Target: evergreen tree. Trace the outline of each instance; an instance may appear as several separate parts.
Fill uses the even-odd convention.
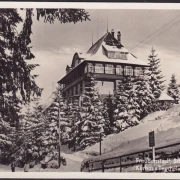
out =
[[[23,164],[26,162],[31,160],[31,161],[35,160],[37,161],[42,159],[43,147],[43,143],[44,139],[43,137],[45,126],[45,121],[41,114],[42,108],[39,104],[39,100],[37,98],[35,101],[35,106],[31,109],[30,110],[30,105],[28,105],[27,110],[24,117],[20,123],[20,127],[17,133],[18,133],[18,136],[16,140],[16,145],[14,149],[14,153],[11,155],[17,160],[15,161],[20,162]]]
[[[8,164],[9,163],[11,159],[10,156],[11,150],[13,146],[13,137],[15,136],[13,136],[15,132],[15,128],[10,126],[10,124],[3,120],[4,119],[0,117],[0,162],[6,164]]]
[[[77,124],[78,128],[78,133],[76,136],[76,140],[82,149],[88,146],[90,146],[98,142],[99,142],[100,138],[99,137],[101,131],[103,131],[104,127],[103,108],[101,100],[97,90],[95,86],[96,83],[94,78],[93,75],[89,75],[86,80],[86,83],[83,98],[82,109],[80,115],[81,113],[81,118]],[[103,132],[102,135],[104,134]]]
[[[135,93],[136,109],[135,116],[139,119],[141,119],[147,115],[151,112],[153,111],[153,105],[155,101],[155,99],[153,95],[149,85],[148,86],[148,81],[146,77],[144,76],[143,76],[136,81],[135,86],[134,95]]]
[[[34,56],[31,52],[31,46],[30,48],[31,38],[30,40],[32,22],[30,18],[32,14],[32,10],[27,10],[24,22],[16,9],[1,9],[0,12],[1,21],[0,32],[0,47],[1,45],[0,52],[0,86],[0,115],[3,120],[11,126],[18,129],[19,123],[19,116],[21,108],[21,104],[23,104],[29,101],[31,96],[40,96],[42,89],[38,88],[35,82],[36,75],[32,75],[32,70],[38,65],[28,65],[25,60],[34,58]],[[23,28],[19,33],[17,30],[17,25],[21,22],[23,23]]]
[[[131,77],[127,76],[128,77],[124,78],[123,82],[119,82],[117,91],[116,96],[115,102],[116,108],[114,112],[115,124],[116,127],[118,132],[127,129],[127,128],[138,124],[138,122],[136,118],[135,118],[137,115],[139,110],[137,107],[137,98],[134,93],[133,87],[133,83]]]
[[[156,50],[152,48],[151,53],[148,58],[149,64],[150,68],[149,66],[147,73],[146,74],[148,77],[148,82],[152,92],[155,98],[157,99],[159,98],[161,93],[164,88],[163,81],[164,83],[162,72],[160,69],[160,59],[157,57]]]
[[[25,20],[22,19],[17,9],[1,9],[0,12],[1,23],[0,30],[0,61],[1,59],[0,68],[0,106],[1,104],[0,112],[2,117],[6,116],[7,110],[11,106],[10,108],[13,109],[13,107],[9,101],[9,99],[13,98],[14,102],[23,103],[29,101],[31,96],[35,95],[40,96],[42,89],[37,86],[35,80],[37,76],[31,74],[33,70],[39,65],[35,64],[29,64],[24,60],[31,60],[35,57],[31,51],[31,39],[30,37],[32,33],[32,23],[33,9],[28,9],[27,7],[26,11]],[[81,9],[37,9],[37,19],[44,18],[44,22],[53,22],[56,20],[62,23],[75,23],[79,21],[84,21],[89,20],[89,14],[85,10]],[[20,32],[16,29],[19,23],[23,23],[22,29]],[[12,111],[16,113],[16,108]]]
[[[78,134],[78,123],[80,120],[81,119],[80,114],[80,109],[79,105],[78,100],[74,100],[73,102],[69,104],[68,109],[66,115],[67,119],[69,119],[69,125],[70,131],[68,131],[69,135],[68,145],[69,149],[71,149],[75,151],[78,146],[78,142],[77,142],[76,138]]]
[[[59,132],[60,134],[60,142],[63,144],[65,144],[68,137],[67,136],[67,132],[66,130],[69,125],[68,124],[68,120],[65,115],[66,115],[66,112],[67,108],[61,93],[61,89],[58,87],[54,93],[54,96],[53,101],[50,106],[43,111],[43,115],[45,116],[46,121],[45,128],[45,132],[43,138],[44,139],[43,144],[46,148],[45,150],[45,154],[49,154],[49,157],[53,158],[55,156],[57,160],[57,154],[59,146]],[[62,160],[66,160],[62,157],[61,158]],[[60,126],[60,130],[59,128]]]
[[[111,94],[110,94],[105,98],[104,103],[104,109],[103,113],[105,120],[105,134],[109,134],[113,133],[114,125],[115,121],[114,120],[114,113],[115,107],[114,100]]]
[[[80,21],[80,22],[88,20],[90,20],[89,18],[89,14],[83,9],[71,9],[65,8],[67,9],[37,9],[37,20],[41,19],[39,18],[44,18],[44,22],[54,23],[55,20],[59,21],[61,23],[71,23],[73,22],[74,24]]]
[[[19,122],[19,116],[21,108],[21,104],[25,104],[31,101],[34,96],[38,97],[41,96],[42,89],[37,86],[35,80],[38,75],[32,73],[32,71],[39,65],[35,64],[28,64],[25,60],[31,60],[35,57],[31,51],[31,39],[30,37],[32,33],[32,23],[33,9],[26,9],[25,17],[24,21],[21,17],[17,9],[0,9],[0,19],[1,23],[0,28],[0,91],[0,125],[1,123],[0,132],[0,146],[9,145],[5,149],[1,149],[0,157],[9,150],[14,148],[13,144],[15,135],[21,139],[17,141],[18,146],[23,142],[24,137],[28,137],[22,135],[30,125],[28,120],[24,123],[28,126],[26,126],[21,122]],[[81,9],[37,9],[37,19],[44,18],[44,22],[48,22],[52,23],[56,20],[62,23],[75,23],[79,21],[84,21],[89,20],[89,14],[85,10]],[[17,26],[21,23],[23,23],[23,26],[19,33]],[[14,132],[14,127],[16,128],[17,134],[13,135],[8,132]],[[21,123],[22,131],[19,128]],[[28,115],[24,117],[28,119]]]
[[[175,76],[174,73],[171,77],[171,79],[169,85],[167,89],[167,94],[172,97],[175,101],[175,103],[179,103],[179,91],[177,81]]]
[[[31,111],[28,107],[28,109],[26,114],[21,125],[21,130],[19,134],[19,138],[15,144],[21,146],[15,152],[13,156],[15,157],[17,161],[24,163],[28,161],[33,161],[39,162],[44,159],[45,156],[48,156],[49,160],[52,159],[58,159],[57,152],[59,136],[58,134],[59,132],[58,124],[59,122],[59,114],[56,113],[57,112],[59,113],[59,107],[56,103],[56,101],[51,104],[51,105],[44,113],[42,106],[40,106],[38,102],[35,102],[35,105]],[[63,112],[61,108],[60,112]],[[61,159],[65,159],[62,156]],[[61,121],[63,119],[62,115]],[[61,107],[62,109],[62,104],[61,103]],[[62,113],[60,114],[63,115]],[[62,133],[61,136],[62,138]]]

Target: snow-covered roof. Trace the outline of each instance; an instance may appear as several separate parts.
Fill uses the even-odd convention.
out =
[[[122,44],[118,45],[116,41],[118,40],[115,38],[108,32],[93,45],[91,47],[87,52],[88,53],[78,53],[79,58],[90,61],[108,62],[118,63],[125,64],[139,65],[144,66],[148,66],[148,62],[143,60],[141,60],[136,57],[129,52]],[[121,52],[128,53],[127,58],[127,60],[118,58],[116,59],[107,57],[107,56],[104,49],[105,49],[108,51]],[[107,38],[109,41],[109,39],[114,41],[114,44],[112,45],[107,44]]]
[[[121,48],[117,48],[117,46],[109,46],[105,44],[105,41],[104,43],[103,41],[102,46],[104,46],[105,49],[109,51],[123,52],[128,53],[129,52],[126,48],[122,47]]]
[[[128,58],[127,60],[119,59],[108,58],[105,54],[101,53],[97,53],[97,54],[92,56],[88,54],[84,54],[80,53],[82,54],[78,54],[80,58],[82,58],[85,62],[85,60],[90,61],[106,62],[118,63],[123,64],[130,64],[135,65],[148,66],[148,63],[146,61],[142,60],[139,59],[134,57],[131,53],[128,54]]]
[[[99,48],[102,44],[108,34],[107,32],[103,37],[98,40],[95,44],[91,46],[89,50],[88,49],[87,54],[93,55],[97,53],[96,52],[100,49]]]
[[[174,101],[174,99],[168,95],[166,94],[168,93],[162,92],[159,98],[157,99],[160,101]]]

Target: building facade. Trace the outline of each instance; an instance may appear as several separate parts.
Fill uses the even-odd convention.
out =
[[[72,101],[76,99],[79,100],[83,94],[85,86],[85,79],[90,73],[94,74],[97,82],[101,82],[99,84],[109,83],[113,86],[110,87],[112,91],[111,92],[115,93],[116,91],[118,82],[123,80],[124,76],[130,76],[134,78],[138,78],[138,77],[143,75],[145,68],[149,66],[146,62],[137,58],[132,54],[122,45],[121,40],[121,34],[118,30],[116,38],[113,29],[110,33],[109,31],[94,44],[90,48],[86,53],[75,53],[70,67],[67,64],[66,71],[66,75],[58,82],[62,87],[62,93],[64,98],[68,100]]]

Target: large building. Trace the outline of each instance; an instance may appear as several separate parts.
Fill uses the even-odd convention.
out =
[[[94,44],[90,48],[86,53],[75,53],[70,66],[67,64],[66,70],[66,74],[58,83],[63,87],[62,92],[65,99],[70,100],[79,99],[83,93],[85,86],[85,81],[86,77],[89,73],[93,73],[95,75],[97,83],[97,87],[99,88],[100,94],[108,94],[109,92],[114,93],[116,92],[118,81],[122,81],[125,76],[131,76],[137,78],[142,75],[143,75],[144,69],[149,65],[144,61],[137,58],[132,54],[122,45],[121,40],[121,34],[118,30],[116,37],[113,29],[110,33],[109,31]]]

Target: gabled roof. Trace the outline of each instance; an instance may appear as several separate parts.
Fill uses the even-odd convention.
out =
[[[148,63],[146,61],[142,60],[139,59],[134,56],[130,53],[129,52],[128,58],[127,60],[119,59],[108,58],[101,50],[101,54],[100,52],[95,54],[96,55],[91,56],[90,54],[79,54],[77,55],[81,58],[83,58],[83,59],[82,63],[84,61],[89,61],[104,62],[109,62],[120,64],[118,63],[125,64],[137,65],[144,66],[148,66]]]
[[[103,37],[98,40],[95,44],[91,46],[89,50],[88,49],[87,54],[93,55],[97,53],[95,52],[97,52],[99,48],[102,44],[108,33],[106,33]]]
[[[174,101],[174,99],[168,95],[166,95],[168,94],[163,91],[158,99],[160,101]]]
[[[102,44],[105,44],[103,45],[110,48],[111,47],[116,47],[116,49],[120,49],[124,46],[121,44],[119,44],[118,40],[109,32],[108,32],[93,45],[91,47],[87,52],[87,54],[93,55],[96,54]]]

